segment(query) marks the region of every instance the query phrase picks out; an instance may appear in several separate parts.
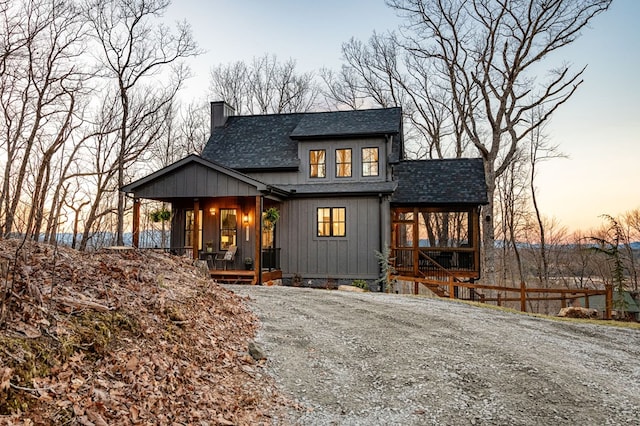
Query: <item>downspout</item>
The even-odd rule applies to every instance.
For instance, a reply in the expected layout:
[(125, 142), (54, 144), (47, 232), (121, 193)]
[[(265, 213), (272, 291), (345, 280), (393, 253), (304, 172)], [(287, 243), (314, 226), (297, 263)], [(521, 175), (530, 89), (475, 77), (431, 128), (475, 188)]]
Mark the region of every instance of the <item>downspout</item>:
[(257, 284), (262, 286), (262, 272), (263, 258), (262, 253), (263, 253), (262, 249), (263, 241), (262, 237), (263, 233), (263, 228), (262, 213), (264, 209), (264, 196), (261, 195), (259, 201), (259, 213), (258, 211), (256, 219), (259, 223), (259, 227), (258, 225), (259, 232), (257, 237), (259, 241), (258, 252), (259, 250), (259, 261), (258, 280)]
[[(383, 217), (383, 210), (382, 193), (378, 193), (379, 201), (379, 253), (384, 253), (383, 240), (384, 240)], [(383, 266), (379, 265), (379, 277), (382, 278), (382, 267)], [(380, 281), (379, 292), (383, 292), (383, 283)]]

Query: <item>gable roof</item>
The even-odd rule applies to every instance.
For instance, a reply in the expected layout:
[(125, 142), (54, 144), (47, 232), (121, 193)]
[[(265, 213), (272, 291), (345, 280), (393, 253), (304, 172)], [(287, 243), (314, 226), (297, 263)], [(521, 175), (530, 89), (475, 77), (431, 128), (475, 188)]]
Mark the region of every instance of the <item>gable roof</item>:
[(394, 179), (398, 181), (398, 186), (391, 199), (391, 203), (396, 204), (484, 204), (488, 203), (487, 191), (483, 163), (482, 159), (478, 158), (466, 159), (415, 160), (401, 161), (393, 167)]
[(169, 200), (174, 198), (191, 197), (230, 196), (247, 196), (265, 194), (274, 194), (274, 196), (286, 196), (287, 192), (245, 175), (237, 171), (207, 160), (199, 156), (192, 154), (143, 178), (122, 187), (121, 191), (133, 194), (137, 197), (160, 200)]
[(247, 172), (269, 169), (297, 170), (300, 162), (298, 155), (298, 141), (308, 139), (377, 136), (389, 134), (400, 135), (394, 139), (395, 144), (401, 144), (401, 108), (305, 113), (238, 116), (228, 117), (224, 126), (214, 128), (202, 154), (204, 158), (224, 165), (231, 168)]

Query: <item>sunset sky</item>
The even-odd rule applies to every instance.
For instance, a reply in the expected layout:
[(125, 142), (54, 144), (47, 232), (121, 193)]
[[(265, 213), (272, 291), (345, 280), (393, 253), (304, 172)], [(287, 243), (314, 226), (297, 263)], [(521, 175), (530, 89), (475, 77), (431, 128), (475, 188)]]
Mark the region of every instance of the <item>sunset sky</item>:
[[(611, 9), (593, 20), (591, 25), (574, 44), (559, 51), (561, 57), (578, 68), (587, 64), (583, 84), (570, 100), (556, 113), (546, 130), (551, 142), (570, 158), (552, 160), (541, 166), (537, 184), (540, 206), (544, 215), (555, 218), (570, 231), (598, 226), (604, 221), (598, 216), (605, 214), (615, 215), (640, 207), (640, 78), (640, 27), (636, 24), (640, 15), (640, 0), (614, 0)], [(187, 82), (186, 98), (203, 97), (207, 92), (210, 66), (240, 60), (249, 61), (256, 56), (275, 54), (282, 61), (292, 58), (296, 60), (298, 72), (315, 71), (322, 67), (338, 69), (341, 64), (341, 45), (352, 37), (365, 41), (376, 31), (383, 32), (396, 28), (399, 20), (383, 0), (327, 0), (315, 2), (296, 0), (175, 0), (166, 17), (173, 20), (186, 19), (191, 25), (196, 39), (206, 53), (190, 62), (194, 77)]]

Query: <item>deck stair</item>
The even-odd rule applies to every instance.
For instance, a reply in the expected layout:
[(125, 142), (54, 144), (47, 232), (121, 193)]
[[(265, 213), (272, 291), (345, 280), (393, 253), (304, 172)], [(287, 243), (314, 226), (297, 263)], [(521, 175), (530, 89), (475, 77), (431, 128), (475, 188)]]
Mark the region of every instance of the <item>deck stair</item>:
[(256, 276), (255, 271), (249, 270), (220, 270), (216, 269), (214, 270), (210, 270), (210, 274), (213, 279), (220, 283), (227, 284), (248, 284), (252, 285), (256, 284)]

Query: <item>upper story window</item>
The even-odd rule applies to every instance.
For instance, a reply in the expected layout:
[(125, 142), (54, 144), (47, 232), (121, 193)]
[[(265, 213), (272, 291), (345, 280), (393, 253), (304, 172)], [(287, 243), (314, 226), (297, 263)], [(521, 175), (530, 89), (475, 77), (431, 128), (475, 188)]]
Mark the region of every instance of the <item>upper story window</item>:
[(378, 147), (372, 148), (362, 148), (362, 176), (379, 176), (379, 158)]
[(346, 234), (346, 208), (342, 207), (337, 207), (331, 208), (325, 207), (317, 208), (317, 220), (318, 222), (317, 237), (344, 237)]
[(309, 153), (310, 175), (311, 178), (326, 178), (326, 150), (311, 150)]
[(352, 177), (352, 153), (351, 149), (336, 149), (336, 177)]

